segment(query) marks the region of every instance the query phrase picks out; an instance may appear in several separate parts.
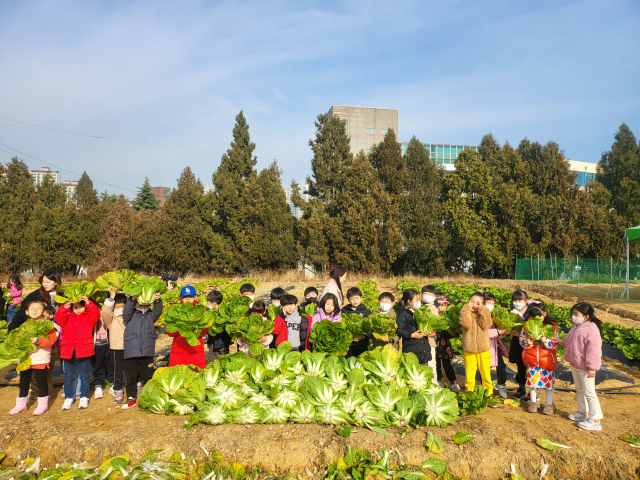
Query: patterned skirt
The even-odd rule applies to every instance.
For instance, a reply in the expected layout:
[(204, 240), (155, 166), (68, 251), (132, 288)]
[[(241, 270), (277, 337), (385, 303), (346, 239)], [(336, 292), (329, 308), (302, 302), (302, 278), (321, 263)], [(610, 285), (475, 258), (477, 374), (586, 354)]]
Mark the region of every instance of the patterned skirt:
[(554, 386), (555, 382), (555, 371), (549, 371), (545, 369), (539, 367), (531, 366), (527, 366), (527, 381), (526, 386), (530, 388), (543, 389), (551, 390)]

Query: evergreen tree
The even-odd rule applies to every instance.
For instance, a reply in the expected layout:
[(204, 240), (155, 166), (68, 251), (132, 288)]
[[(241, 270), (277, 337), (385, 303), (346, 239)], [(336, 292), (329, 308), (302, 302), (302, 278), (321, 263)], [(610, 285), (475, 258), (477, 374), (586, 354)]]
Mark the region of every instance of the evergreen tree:
[(329, 232), (333, 242), (334, 261), (348, 269), (366, 272), (389, 272), (402, 251), (402, 236), (399, 223), (400, 211), (399, 205), (393, 201), (392, 196), (386, 191), (376, 171), (370, 164), (366, 154), (360, 152), (345, 170), (345, 178), (354, 181), (346, 181), (343, 189), (337, 194), (335, 203), (338, 216), (331, 222)]
[(330, 203), (336, 196), (338, 191), (342, 189), (345, 183), (344, 174), (345, 169), (349, 165), (353, 158), (350, 147), (350, 141), (346, 133), (344, 122), (336, 117), (331, 117), (328, 113), (318, 115), (316, 123), (316, 137), (308, 142), (313, 152), (313, 158), (311, 162), (313, 177), (307, 179), (310, 195), (320, 199), (328, 206), (327, 210), (333, 214), (337, 213), (330, 207)]
[(470, 263), (474, 274), (491, 274), (499, 254), (499, 243), (496, 233), (496, 224), (493, 212), (497, 196), (489, 168), (482, 160), (480, 154), (466, 148), (458, 157), (455, 171), (445, 175), (445, 202), (444, 207), (445, 227), (451, 239), (449, 246), (449, 265), (455, 269), (461, 269)]
[(97, 194), (92, 181), (85, 170), (79, 180), (74, 197), (74, 203), (81, 209), (87, 209), (95, 206), (99, 203)]
[[(614, 136), (615, 141), (612, 145), (611, 150), (603, 153), (598, 164), (596, 181), (611, 193), (604, 198), (600, 191), (597, 199), (601, 202), (606, 198), (605, 206), (616, 209), (617, 213), (625, 219), (626, 227), (630, 227), (640, 225), (640, 148), (634, 135), (624, 122)], [(594, 184), (592, 188), (600, 188)]]
[(252, 155), (256, 145), (250, 141), (249, 126), (241, 110), (236, 119), (231, 146), (222, 157), (220, 165), (214, 173), (212, 179), (214, 187), (214, 231), (218, 234), (217, 249), (222, 258), (229, 258), (227, 267), (235, 271), (247, 262), (242, 256), (246, 248), (245, 232), (252, 212), (247, 200), (247, 181), (250, 175), (256, 175), (254, 168), (258, 160)]
[(210, 252), (213, 235), (210, 224), (204, 219), (203, 215), (211, 216), (211, 210), (204, 207), (205, 198), (203, 185), (195, 176), (189, 167), (185, 167), (178, 181), (177, 188), (172, 191), (164, 206), (165, 215), (160, 217), (160, 221), (158, 226), (157, 239), (162, 246), (163, 255), (159, 259), (159, 264), (163, 269), (183, 274), (189, 272), (202, 273), (207, 271), (210, 261)]
[(407, 171), (405, 189), (409, 192), (403, 197), (401, 226), (404, 239), (403, 252), (397, 263), (397, 270), (413, 272), (417, 274), (436, 276), (445, 274), (446, 255), (449, 238), (442, 224), (441, 205), (442, 184), (444, 180), (444, 169), (430, 160), (430, 154), (419, 140), (414, 136), (410, 141), (405, 155)]
[(105, 189), (100, 195), (99, 199), (100, 203), (107, 202), (115, 203), (118, 199), (118, 195), (114, 194), (109, 194), (107, 190)]
[(123, 195), (116, 197), (115, 201), (107, 201), (106, 206), (97, 228), (97, 241), (92, 247), (92, 256), (95, 260), (93, 266), (99, 271), (105, 271), (128, 268), (125, 258), (125, 249), (134, 236), (134, 230), (139, 223), (135, 220), (135, 212), (130, 208), (128, 200)]
[(373, 146), (369, 158), (371, 165), (377, 170), (380, 180), (389, 194), (396, 197), (402, 195), (406, 190), (408, 180), (409, 181), (405, 158), (401, 154), (401, 145), (396, 139), (395, 132), (390, 128), (383, 141), (378, 144)]
[(292, 199), (295, 206), (303, 211), (303, 216), (297, 221), (296, 230), (297, 233), (296, 238), (297, 252), (304, 265), (308, 265), (318, 270), (329, 264), (330, 259), (331, 247), (329, 240), (330, 236), (329, 231), (333, 220), (325, 210), (322, 200), (315, 198), (311, 198), (308, 202), (304, 200), (300, 192), (298, 184), (292, 180), (291, 187), (293, 192)]
[(25, 241), (25, 231), (32, 212), (38, 201), (38, 197), (27, 165), (15, 156), (7, 165), (0, 165), (0, 169), (5, 169), (0, 176), (0, 222), (2, 228), (2, 235), (0, 235), (0, 271), (7, 272), (19, 272), (29, 265), (25, 255), (30, 247)]
[(268, 168), (263, 169), (258, 176), (251, 175), (248, 180), (247, 187), (247, 194), (248, 204), (251, 209), (251, 215), (246, 231), (246, 242), (244, 258), (246, 262), (244, 268), (281, 269), (293, 268), (296, 264), (295, 245), (293, 234), (293, 226), (294, 220), (286, 201), (286, 196), (281, 184), (281, 173), (275, 161)]
[(145, 180), (143, 184), (138, 191), (137, 198), (131, 202), (131, 207), (136, 210), (158, 210), (160, 207), (160, 203), (153, 192), (149, 181), (148, 176), (145, 176)]
[(55, 207), (64, 206), (67, 202), (67, 196), (65, 188), (61, 184), (57, 183), (51, 175), (46, 175), (42, 181), (36, 188), (38, 196), (43, 205), (47, 207)]

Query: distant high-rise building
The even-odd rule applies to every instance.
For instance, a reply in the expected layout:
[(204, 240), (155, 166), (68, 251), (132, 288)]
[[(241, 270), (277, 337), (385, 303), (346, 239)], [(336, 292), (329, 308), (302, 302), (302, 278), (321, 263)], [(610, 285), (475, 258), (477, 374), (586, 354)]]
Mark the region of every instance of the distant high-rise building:
[(210, 193), (211, 189), (209, 185), (205, 183), (204, 185), (203, 183), (204, 191), (203, 193), (206, 194)]
[(399, 138), (398, 129), (398, 109), (388, 109), (332, 105), (328, 113), (330, 117), (339, 117), (345, 124), (347, 135), (350, 138), (351, 150), (354, 156), (362, 150), (366, 153), (370, 153), (372, 145), (382, 142), (389, 129), (393, 129), (397, 138)]
[(161, 187), (153, 187), (152, 190), (156, 198), (160, 203), (160, 206), (163, 206), (166, 200), (169, 196), (172, 190), (168, 187), (164, 187), (160, 186)]
[(578, 186), (582, 189), (586, 189), (591, 181), (595, 179), (596, 174), (596, 170), (597, 164), (595, 163), (586, 162), (571, 160), (567, 159), (570, 165), (570, 171), (577, 174), (576, 182)]
[(59, 175), (59, 171), (54, 171), (47, 167), (41, 167), (41, 170), (30, 170), (30, 173), (33, 179), (35, 185), (40, 185), (44, 179), (47, 175), (51, 176), (55, 183), (59, 183), (60, 180)]
[[(432, 144), (428, 143), (423, 144), (425, 148), (430, 154), (430, 159), (436, 163), (443, 165), (447, 171), (451, 171), (455, 170), (455, 162), (458, 156), (466, 147), (478, 153), (478, 147), (471, 145)], [(409, 142), (401, 142), (401, 149), (402, 155), (405, 155)]]
[[(291, 187), (285, 187), (284, 189), (286, 197), (287, 204), (289, 205), (290, 209), (292, 215), (297, 218), (301, 218), (303, 214), (302, 210), (296, 207), (293, 203), (292, 199), (294, 192)], [(299, 185), (299, 191), (303, 199), (307, 202), (310, 198), (310, 196), (307, 192), (309, 187), (306, 183), (305, 185)]]
[(77, 184), (78, 186), (78, 181), (69, 181), (67, 180), (62, 183), (62, 186), (65, 188), (67, 197), (67, 201), (71, 201), (73, 198), (76, 192)]

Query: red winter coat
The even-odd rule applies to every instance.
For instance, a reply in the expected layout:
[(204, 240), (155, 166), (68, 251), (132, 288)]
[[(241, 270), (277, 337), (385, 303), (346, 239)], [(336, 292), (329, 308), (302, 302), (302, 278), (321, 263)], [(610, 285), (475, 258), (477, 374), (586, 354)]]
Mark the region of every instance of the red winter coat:
[(208, 332), (208, 328), (204, 328), (199, 335), (199, 344), (195, 346), (191, 346), (184, 337), (183, 337), (177, 332), (170, 333), (166, 332), (168, 336), (173, 337), (173, 342), (171, 347), (169, 367), (179, 365), (194, 365), (200, 368), (205, 368), (206, 364), (205, 355), (202, 337), (204, 337)]
[(288, 329), (285, 320), (279, 315), (274, 320), (275, 324), (274, 329), (272, 333), (275, 337), (275, 346), (277, 346), (281, 343), (288, 340)]
[(72, 309), (65, 308), (64, 305), (60, 306), (55, 316), (55, 322), (62, 328), (59, 340), (60, 351), (59, 356), (62, 359), (71, 359), (75, 353), (76, 358), (85, 358), (94, 355), (94, 348), (93, 329), (100, 317), (100, 311), (94, 303), (90, 301), (85, 304), (86, 310), (77, 316)]

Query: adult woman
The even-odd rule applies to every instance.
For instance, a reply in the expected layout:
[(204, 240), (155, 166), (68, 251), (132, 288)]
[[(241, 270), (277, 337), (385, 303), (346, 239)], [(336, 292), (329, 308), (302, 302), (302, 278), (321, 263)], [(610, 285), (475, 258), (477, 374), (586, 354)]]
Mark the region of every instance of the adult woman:
[(40, 288), (32, 292), (22, 300), (21, 307), (16, 313), (11, 324), (8, 326), (8, 332), (22, 325), (27, 319), (26, 311), (29, 305), (33, 301), (38, 300), (42, 302), (47, 306), (51, 305), (56, 306), (55, 297), (58, 293), (58, 288), (62, 283), (60, 274), (56, 271), (52, 270), (47, 270), (39, 277)]
[(320, 296), (321, 301), (325, 294), (330, 293), (336, 296), (338, 300), (338, 311), (340, 311), (344, 305), (342, 289), (342, 286), (346, 280), (346, 269), (342, 266), (336, 264), (330, 272), (330, 277), (329, 281), (324, 288)]

